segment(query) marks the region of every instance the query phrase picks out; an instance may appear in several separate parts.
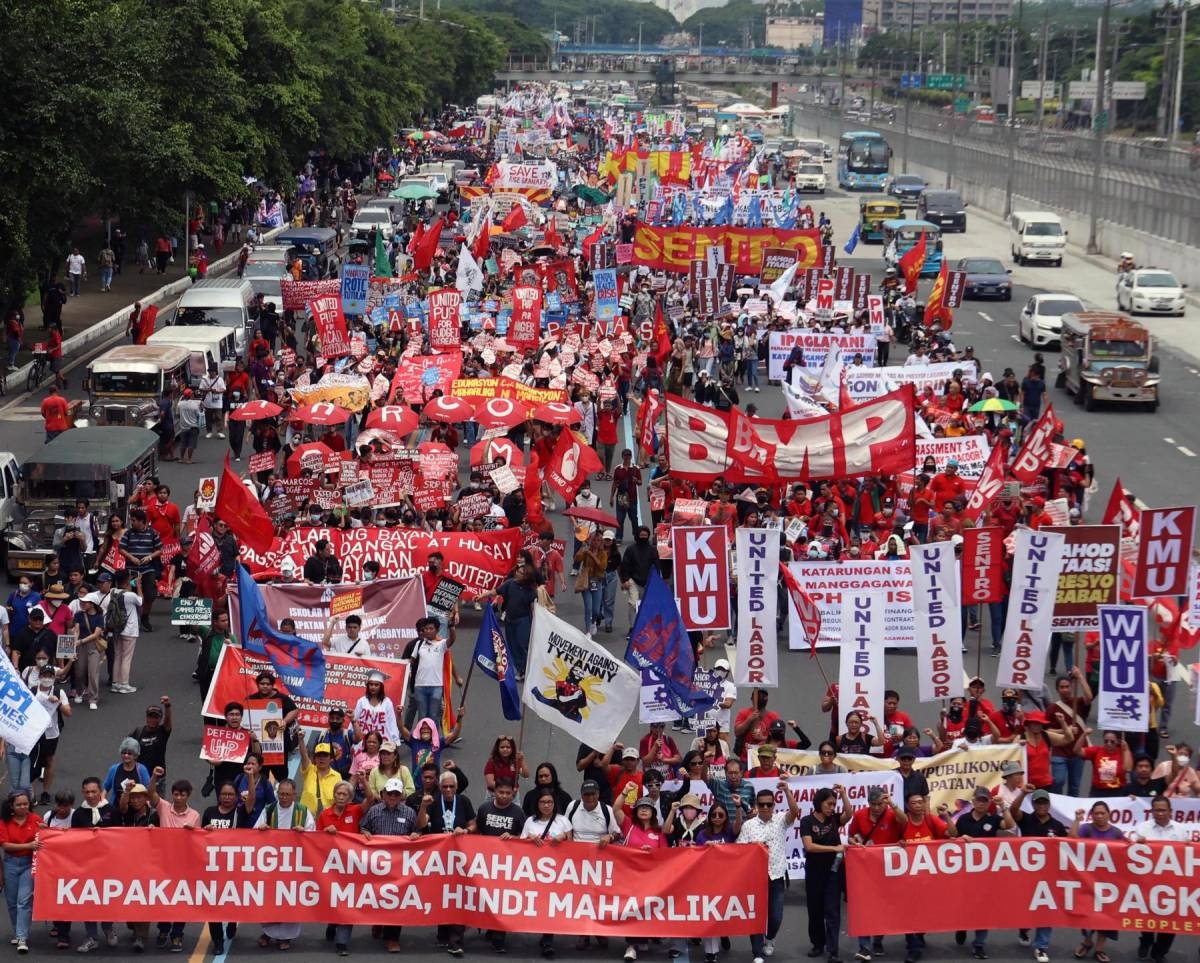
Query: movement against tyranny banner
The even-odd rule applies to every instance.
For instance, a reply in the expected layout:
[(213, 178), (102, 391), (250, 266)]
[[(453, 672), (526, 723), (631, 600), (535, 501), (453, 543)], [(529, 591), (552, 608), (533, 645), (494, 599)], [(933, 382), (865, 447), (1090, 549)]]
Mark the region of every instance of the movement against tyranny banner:
[(799, 345), (803, 352), (803, 367), (820, 370), (828, 353), (833, 347), (840, 347), (843, 359), (852, 359), (855, 354), (862, 354), (864, 365), (874, 365), (877, 341), (873, 335), (860, 332), (839, 333), (810, 329), (794, 329), (786, 331), (773, 331), (769, 333), (768, 350), (768, 377), (773, 380), (786, 380), (784, 365), (794, 348)]
[[(335, 614), (340, 624), (350, 614), (362, 618), (361, 637), (367, 640), (373, 657), (400, 660), (409, 641), (416, 637), (415, 622), (427, 614), (422, 584), (419, 578), (385, 579), (357, 584), (321, 585), (274, 583), (263, 584), (259, 587), (269, 621), (277, 626), (282, 618), (293, 618), (297, 636), (319, 643), (323, 639), (328, 619)], [(240, 625), (237, 593), (230, 595), (231, 625)]]
[(671, 530), (674, 589), (684, 627), (689, 631), (715, 631), (728, 629), (731, 625), (728, 535), (728, 529), (722, 525), (676, 526)]
[[(753, 428), (765, 446), (775, 446), (774, 467), (779, 477), (791, 480), (853, 477), (866, 474), (894, 474), (912, 470), (914, 450), (913, 388), (906, 387), (887, 396), (840, 413), (802, 420), (754, 419)], [(773, 480), (734, 461), (728, 450), (732, 439), (729, 416), (714, 409), (699, 406), (672, 395), (666, 395), (666, 431), (672, 474), (690, 481), (709, 483), (719, 476), (734, 482), (761, 482)]]
[(372, 559), (380, 562), (380, 578), (414, 578), (426, 569), (429, 554), (440, 551), (445, 558), (444, 575), (467, 587), (467, 597), (495, 588), (512, 569), (523, 540), (518, 528), (475, 533), (465, 532), (432, 533), (414, 529), (375, 527), (353, 529), (302, 527), (291, 530), (279, 553), (269, 556), (248, 557), (243, 551), (242, 561), (256, 574), (277, 571), (283, 556), (289, 556), (299, 570), (312, 553), (316, 541), (322, 538), (330, 540), (346, 581), (361, 581), (364, 563)]
[(1057, 588), (1057, 576), (1061, 563), (1065, 540), (1062, 534), (1020, 527), (1016, 532), (1009, 604), (997, 673), (997, 686), (1040, 691), (1043, 687)]
[[(843, 627), (843, 610), (856, 595), (874, 591), (882, 592), (884, 600), (884, 623), (885, 643), (887, 647), (911, 647), (915, 645), (913, 626), (913, 577), (908, 560), (887, 561), (847, 561), (831, 563), (789, 563), (788, 567), (802, 590), (809, 595), (818, 608), (821, 618), (821, 632), (816, 644), (819, 648), (838, 646), (849, 626)], [(806, 649), (810, 646), (793, 605), (789, 606), (789, 648), (794, 650)]]
[[(943, 804), (953, 810), (969, 803), (973, 788), (978, 784), (992, 790), (1003, 783), (1001, 768), (1004, 762), (1015, 761), (1025, 765), (1025, 748), (1019, 744), (1005, 744), (963, 749), (953, 749), (928, 757), (914, 759), (914, 769), (924, 775), (930, 787), (929, 809), (932, 813)], [(777, 749), (776, 763), (785, 776), (812, 774), (821, 760), (816, 749), (804, 750), (782, 748)], [(864, 755), (838, 753), (837, 763), (851, 773), (895, 770), (899, 767), (896, 759)], [(748, 747), (750, 766), (758, 765), (758, 759), (755, 747)]]
[(879, 592), (867, 592), (854, 595), (843, 609), (843, 631), (840, 649), (839, 672), (839, 724), (849, 712), (856, 710), (879, 721), (883, 719), (885, 651), (884, 642), (884, 595)]
[(640, 690), (640, 676), (628, 665), (614, 657), (600, 644), (589, 639), (587, 635), (539, 605), (535, 607), (530, 639), (523, 703), (544, 721), (565, 731), (581, 743), (598, 746), (609, 746), (617, 739), (637, 704)]
[(780, 535), (776, 530), (737, 528), (736, 533), (737, 593), (738, 612), (737, 633), (736, 684), (760, 687), (776, 687), (779, 683), (777, 659), (776, 624), (778, 597)]
[(687, 273), (692, 260), (705, 259), (709, 247), (725, 247), (738, 275), (758, 275), (761, 270), (764, 250), (772, 248), (785, 248), (795, 251), (800, 268), (817, 267), (821, 262), (820, 231), (728, 226), (715, 227), (675, 226), (654, 227), (640, 222), (635, 229), (633, 257), (636, 265), (644, 265), (653, 270)]
[(910, 546), (910, 560), (913, 580), (914, 636), (917, 653), (917, 673), (920, 702), (930, 702), (962, 695), (963, 666), (961, 646), (961, 609), (958, 565), (953, 544), (949, 541)]
[(506, 931), (650, 937), (667, 931), (680, 936), (744, 935), (761, 931), (766, 913), (766, 850), (758, 846), (690, 847), (653, 852), (568, 842), (553, 846), (474, 835), (437, 835), (414, 840), (379, 835), (367, 841), (356, 835), (267, 830), (256, 834), (248, 847), (237, 830), (202, 833), (158, 828), (93, 833), (86, 848), (70, 832), (47, 830), (41, 835), (34, 914), (37, 919), (153, 922), (166, 917), (179, 922), (225, 921), (271, 923), (283, 915), (296, 922), (372, 925), (384, 915), (393, 926), (458, 924)]
[(1099, 684), (1097, 694), (1097, 728), (1145, 733), (1149, 727), (1151, 713), (1148, 669), (1149, 613), (1147, 608), (1138, 606), (1102, 606), (1099, 611), (1100, 661)]
[(1079, 525), (1064, 527), (1053, 527), (1046, 530), (1064, 535), (1064, 548), (1059, 574), (1052, 627), (1056, 630), (1094, 629), (1099, 625), (1098, 606), (1118, 603), (1120, 575), (1120, 527), (1116, 525)]
[[(1078, 929), (1135, 929), (1150, 932), (1190, 932), (1196, 921), (1198, 894), (1194, 884), (1195, 867), (1200, 864), (1200, 845), (1157, 842), (1132, 844), (1121, 841), (1056, 838), (999, 838), (881, 847), (850, 847), (846, 853), (850, 935), (936, 931), (950, 920), (966, 930), (1047, 927)], [(980, 899), (981, 887), (986, 887), (987, 899)]]
[[(398, 708), (405, 703), (407, 662), (325, 653), (325, 687), (323, 699), (319, 702), (297, 695), (292, 695), (300, 712), (298, 721), (301, 726), (323, 729), (328, 725), (327, 712), (333, 708), (343, 708), (349, 720), (357, 701), (365, 692), (367, 676), (371, 671), (382, 671), (385, 676), (384, 690)], [(269, 659), (249, 653), (236, 646), (226, 645), (221, 649), (211, 685), (202, 708), (202, 714), (214, 718), (223, 717), (225, 705), (232, 701), (245, 702), (258, 696), (254, 677), (262, 670), (274, 671)], [(276, 683), (282, 691), (288, 691), (281, 680)]]

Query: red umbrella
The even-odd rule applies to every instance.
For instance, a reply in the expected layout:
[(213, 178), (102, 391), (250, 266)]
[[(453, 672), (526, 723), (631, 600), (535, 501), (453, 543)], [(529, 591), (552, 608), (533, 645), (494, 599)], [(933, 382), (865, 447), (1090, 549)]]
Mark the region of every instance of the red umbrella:
[(328, 402), (316, 402), (297, 408), (291, 415), (291, 420), (300, 422), (305, 424), (327, 426), (341, 426), (352, 416), (352, 412)]
[(417, 428), (419, 419), (415, 412), (403, 405), (387, 405), (373, 410), (368, 414), (365, 428), (370, 429), (375, 428), (387, 431), (400, 436), (409, 434)]
[(474, 408), (464, 400), (450, 396), (440, 396), (427, 403), (421, 412), (431, 420), (449, 423), (463, 422), (472, 418), (474, 414)]
[(265, 400), (254, 400), (244, 404), (230, 413), (229, 420), (246, 421), (253, 421), (277, 416), (283, 412), (283, 408), (279, 405)]
[(526, 464), (523, 453), (508, 437), (498, 437), (479, 442), (471, 448), (469, 463), (471, 467), (503, 460), (510, 468)]
[(582, 416), (574, 406), (559, 402), (547, 402), (534, 409), (531, 417), (536, 420), (552, 424), (568, 425), (579, 424), (582, 420)]
[(522, 405), (510, 399), (504, 398), (493, 398), (487, 400), (476, 408), (474, 420), (485, 429), (498, 428), (511, 428), (527, 420), (527, 409)]
[(451, 455), (453, 454), (448, 446), (441, 442), (429, 441), (418, 444), (418, 451), (424, 455)]
[(615, 516), (598, 508), (580, 507), (572, 507), (563, 512), (565, 516), (595, 523), (604, 526), (616, 528), (619, 524)]
[[(302, 469), (306, 467), (314, 471), (323, 471), (328, 466), (337, 466), (341, 457), (323, 442), (310, 442), (298, 446), (289, 457), (286, 463), (286, 472), (289, 477), (299, 477)], [(316, 454), (321, 458), (319, 469), (316, 460)]]

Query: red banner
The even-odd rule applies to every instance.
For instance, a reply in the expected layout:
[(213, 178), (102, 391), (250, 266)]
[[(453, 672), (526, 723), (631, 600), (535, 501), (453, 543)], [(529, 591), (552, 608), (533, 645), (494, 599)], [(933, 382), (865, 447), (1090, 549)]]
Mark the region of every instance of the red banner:
[(678, 526), (672, 529), (672, 555), (674, 567), (674, 586), (683, 624), (688, 631), (724, 630), (731, 627), (728, 531), (725, 525), (705, 525), (701, 526)]
[(764, 250), (785, 248), (794, 251), (796, 258), (805, 269), (820, 264), (821, 248), (819, 231), (728, 226), (718, 227), (671, 226), (655, 227), (639, 222), (634, 237), (634, 263), (648, 266), (652, 269), (683, 273), (689, 272), (690, 261), (706, 258), (708, 249), (716, 245), (732, 253), (737, 274), (759, 275), (762, 267)]
[[(825, 416), (801, 420), (754, 419), (753, 425), (763, 446), (775, 448), (774, 469), (779, 479), (796, 480), (850, 477), (869, 474), (894, 474), (911, 470), (915, 457), (912, 385), (905, 385), (896, 391), (864, 403), (852, 409)], [(746, 468), (730, 456), (729, 447), (734, 441), (728, 415), (669, 394), (666, 399), (667, 439), (673, 476), (706, 483), (720, 476), (730, 481), (769, 483), (773, 477)]]
[(337, 358), (350, 354), (351, 349), (349, 336), (339, 291), (339, 295), (324, 295), (310, 301), (308, 307), (313, 317), (316, 334), (320, 342), (321, 349), (320, 353), (327, 358)]
[(546, 467), (545, 482), (570, 505), (579, 488), (593, 473), (603, 470), (603, 464), (596, 452), (569, 429), (564, 429), (560, 435), (558, 443)]
[(316, 281), (299, 281), (284, 279), (280, 281), (281, 290), (282, 310), (302, 311), (314, 299), (325, 296), (337, 296), (340, 300), (341, 284), (340, 279), (332, 279)]
[(1188, 593), (1188, 571), (1195, 525), (1195, 506), (1187, 507), (1143, 509), (1140, 518), (1140, 537), (1133, 591), (1134, 597), (1141, 598), (1163, 595), (1184, 595)]
[(517, 348), (534, 347), (539, 343), (543, 296), (540, 288), (532, 285), (518, 285), (511, 290), (512, 312), (508, 330), (504, 339), (510, 344)]
[(1052, 406), (1048, 405), (1037, 421), (1027, 427), (1023, 443), (1010, 467), (1012, 476), (1025, 484), (1031, 484), (1051, 461), (1056, 418)]
[(998, 444), (992, 449), (989, 459), (968, 498), (963, 514), (964, 518), (973, 521), (977, 520), (983, 512), (1003, 490), (1007, 470), (1005, 460), (1006, 445)]
[(414, 842), (405, 837), (374, 836), (369, 842), (356, 835), (269, 830), (255, 834), (251, 846), (239, 830), (197, 833), (179, 829), (131, 829), (93, 831), (81, 847), (79, 831), (42, 831), (34, 909), (36, 920), (140, 922), (277, 922), (282, 912), (292, 922), (374, 925), (382, 918), (397, 926), (464, 925), (505, 931), (610, 936), (738, 936), (762, 931), (766, 913), (766, 850), (760, 846), (687, 847), (650, 852), (569, 842), (555, 845), (474, 835), (435, 835)]
[(429, 291), (429, 343), (432, 350), (457, 349), (461, 344), (461, 331), (460, 312), (462, 296), (458, 290), (451, 288)]
[(1127, 929), (1150, 933), (1194, 933), (1200, 896), (1193, 880), (1200, 864), (1200, 844), (1148, 843), (1060, 838), (994, 838), (900, 846), (852, 846), (845, 851), (850, 935), (907, 933), (931, 931), (1046, 927), (1076, 929)]
[(373, 558), (381, 564), (380, 578), (414, 578), (426, 569), (429, 553), (439, 551), (445, 558), (444, 575), (467, 586), (468, 597), (497, 587), (514, 566), (521, 544), (521, 531), (512, 528), (485, 532), (450, 532), (438, 533), (406, 528), (365, 527), (356, 529), (332, 529), (320, 527), (300, 527), (290, 531), (283, 546), (276, 551), (256, 556), (243, 553), (242, 559), (253, 572), (276, 571), (283, 556), (290, 556), (298, 570), (312, 553), (315, 542), (321, 538), (329, 539), (342, 566), (345, 581), (361, 581), (363, 563)]
[[(341, 707), (351, 720), (357, 700), (365, 693), (367, 676), (372, 671), (382, 671), (386, 677), (384, 690), (398, 709), (404, 704), (407, 663), (380, 659), (369, 659), (326, 652), (325, 657), (325, 697), (319, 702), (292, 694), (299, 711), (298, 724), (313, 728), (326, 728), (328, 710)], [(267, 658), (248, 653), (235, 645), (225, 645), (220, 651), (212, 682), (201, 711), (205, 716), (222, 717), (226, 703), (237, 701), (247, 706), (248, 716), (242, 723), (257, 732), (256, 706), (262, 701), (257, 694), (255, 676), (262, 670), (275, 671)], [(277, 680), (277, 686), (282, 693), (288, 691), (282, 680)]]
[(423, 404), (433, 396), (433, 392), (439, 389), (446, 395), (451, 394), (451, 387), (462, 371), (462, 352), (454, 351), (449, 353), (402, 358), (397, 367), (391, 387), (393, 393), (399, 391), (403, 400), (410, 404)]
[(251, 733), (246, 729), (234, 729), (228, 726), (204, 725), (200, 759), (216, 764), (244, 761), (251, 746)]
[(1005, 596), (1003, 529), (998, 527), (963, 528), (962, 559), (961, 563), (962, 583), (962, 604), (966, 605), (1001, 601)]

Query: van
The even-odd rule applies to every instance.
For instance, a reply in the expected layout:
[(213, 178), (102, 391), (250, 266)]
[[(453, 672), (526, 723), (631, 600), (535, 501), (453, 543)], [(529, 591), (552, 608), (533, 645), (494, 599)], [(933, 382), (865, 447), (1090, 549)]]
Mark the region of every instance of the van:
[(193, 352), (187, 347), (167, 344), (148, 345), (119, 345), (99, 356), (89, 364), (84, 386), (88, 393), (87, 424), (93, 426), (125, 426), (153, 428), (159, 421), (158, 402), (167, 388), (175, 389), (174, 404), (178, 402), (178, 390), (188, 385)]
[(1063, 227), (1060, 217), (1052, 212), (1013, 212), (1009, 221), (1010, 249), (1014, 262), (1019, 265), (1029, 261), (1049, 261), (1061, 267), (1068, 233)]
[(217, 326), (203, 326), (193, 327), (171, 326), (157, 331), (147, 339), (147, 344), (152, 346), (167, 345), (187, 348), (191, 353), (191, 360), (188, 369), (188, 382), (194, 389), (205, 375), (210, 364), (215, 364), (221, 372), (232, 369), (237, 359), (236, 339), (232, 330)]
[(173, 313), (167, 322), (167, 326), (217, 326), (233, 329), (237, 354), (245, 355), (251, 323), (250, 310), (254, 297), (253, 287), (248, 280), (234, 278), (200, 280), (182, 295)]

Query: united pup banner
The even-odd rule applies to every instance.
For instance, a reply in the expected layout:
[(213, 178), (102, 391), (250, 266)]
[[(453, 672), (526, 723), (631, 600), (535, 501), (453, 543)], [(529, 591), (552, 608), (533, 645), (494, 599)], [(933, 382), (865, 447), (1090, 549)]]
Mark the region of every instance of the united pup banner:
[(766, 912), (767, 854), (760, 846), (688, 847), (649, 853), (615, 846), (602, 850), (579, 842), (540, 847), (535, 840), (506, 840), (475, 835), (436, 835), (413, 841), (406, 838), (268, 830), (255, 834), (250, 847), (236, 830), (207, 833), (155, 828), (92, 833), (86, 848), (68, 831), (44, 830), (38, 858), (39, 883), (34, 910), (35, 918), (77, 921), (153, 922), (167, 917), (180, 923), (213, 920), (268, 924), (283, 915), (295, 922), (371, 925), (384, 916), (391, 924), (421, 926), (453, 924), (520, 932), (650, 937), (668, 931), (679, 936), (745, 935), (762, 930)]
[(540, 332), (543, 304), (543, 293), (540, 287), (529, 285), (520, 285), (512, 289), (512, 312), (506, 339), (509, 344), (519, 348), (536, 346), (540, 339)]
[(784, 248), (794, 251), (796, 259), (804, 269), (820, 264), (821, 256), (820, 232), (816, 230), (795, 230), (730, 226), (713, 227), (677, 226), (653, 226), (639, 222), (634, 235), (634, 263), (654, 269), (686, 274), (693, 259), (704, 259), (710, 247), (723, 247), (733, 253), (737, 275), (760, 275), (765, 250)]
[[(887, 561), (848, 561), (829, 563), (789, 563), (788, 568), (802, 591), (812, 599), (820, 612), (821, 630), (815, 645), (819, 647), (838, 646), (851, 630), (851, 624), (844, 619), (853, 598), (865, 593), (881, 592), (884, 604), (884, 634), (886, 647), (911, 647), (915, 645), (912, 570), (907, 560)], [(793, 605), (789, 611), (789, 648), (793, 650), (808, 649), (810, 644)]]
[(448, 350), (460, 348), (461, 340), (461, 324), (460, 315), (462, 295), (456, 288), (445, 288), (429, 292), (429, 345), (434, 350)]
[[(343, 708), (348, 719), (352, 719), (355, 705), (365, 691), (368, 673), (380, 670), (385, 676), (384, 690), (398, 708), (405, 703), (407, 662), (342, 655), (326, 652), (324, 656), (325, 668), (325, 686), (323, 698), (317, 701), (295, 693), (290, 693), (300, 711), (298, 721), (300, 725), (318, 729), (327, 728), (329, 709)], [(202, 708), (202, 715), (215, 718), (223, 717), (226, 703), (234, 701), (245, 703), (258, 698), (255, 677), (261, 670), (274, 671), (268, 658), (249, 653), (237, 646), (225, 645), (220, 651), (212, 682)], [(277, 686), (281, 691), (288, 692), (283, 680), (277, 679)]]
[(728, 529), (723, 525), (679, 526), (672, 529), (673, 584), (683, 623), (687, 631), (716, 631), (730, 628), (729, 575)]
[(1145, 607), (1112, 605), (1099, 607), (1100, 664), (1099, 687), (1097, 694), (1098, 728), (1129, 732), (1145, 733), (1150, 725), (1150, 702), (1148, 664), (1149, 612)]
[(999, 527), (963, 528), (962, 558), (961, 565), (962, 604), (970, 605), (1002, 601), (1005, 595), (1003, 529)]
[[(851, 477), (866, 474), (894, 474), (911, 470), (914, 448), (913, 392), (910, 386), (881, 398), (831, 415), (800, 420), (755, 419), (753, 427), (766, 447), (775, 446), (774, 467), (779, 476), (791, 480)], [(667, 440), (673, 476), (707, 484), (719, 476), (734, 482), (772, 480), (733, 462), (727, 451), (731, 436), (729, 416), (716, 410), (691, 403), (671, 394), (666, 397)]]
[[(843, 719), (848, 712), (857, 711), (881, 721), (883, 717), (885, 645), (884, 640), (884, 596), (878, 592), (867, 592), (853, 596), (843, 610), (843, 632), (840, 650), (839, 673), (839, 713)], [(868, 727), (874, 735), (875, 727)]]
[(1057, 574), (1060, 569), (1065, 541), (1063, 534), (1043, 530), (1037, 531), (1022, 527), (1016, 530), (1010, 598), (998, 668), (997, 686), (1041, 691), (1049, 646), (1057, 588)]
[(776, 620), (778, 593), (780, 536), (778, 531), (758, 528), (752, 529), (738, 527), (736, 534), (737, 584), (738, 617), (737, 632), (736, 684), (760, 687), (776, 687), (779, 683), (777, 659)]
[(321, 354), (328, 358), (337, 358), (350, 354), (350, 342), (339, 290), (339, 295), (324, 295), (310, 301), (307, 306), (312, 315), (316, 334), (320, 342)]
[(1188, 573), (1195, 522), (1195, 506), (1185, 507), (1144, 509), (1141, 513), (1139, 546), (1133, 590), (1134, 597), (1142, 598), (1163, 595), (1187, 595)]
[(912, 571), (914, 607), (914, 637), (916, 645), (919, 701), (928, 702), (951, 698), (962, 694), (963, 668), (961, 646), (961, 607), (959, 585), (959, 569), (952, 542), (945, 541), (911, 546), (909, 559)]
[(1059, 574), (1052, 627), (1056, 630), (1095, 629), (1099, 624), (1098, 607), (1118, 603), (1120, 572), (1120, 527), (1115, 525), (1079, 525), (1046, 529), (1064, 536), (1063, 558)]
[(1200, 858), (1200, 845), (1163, 842), (1131, 844), (1123, 841), (1058, 838), (996, 838), (881, 847), (849, 847), (845, 853), (850, 935), (908, 933), (944, 929), (948, 920), (967, 930), (1054, 927), (1077, 929), (1133, 929), (1148, 932), (1193, 932), (1200, 907), (1194, 877)]

